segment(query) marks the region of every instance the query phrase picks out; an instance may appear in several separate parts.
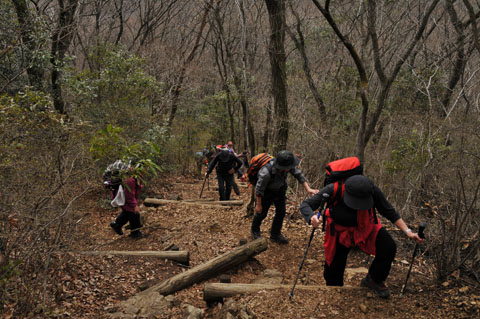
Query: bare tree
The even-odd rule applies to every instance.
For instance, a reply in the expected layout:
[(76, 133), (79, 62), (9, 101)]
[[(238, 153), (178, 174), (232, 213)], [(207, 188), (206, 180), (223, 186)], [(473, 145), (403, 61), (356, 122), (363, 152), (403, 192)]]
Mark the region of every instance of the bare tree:
[(214, 0), (210, 0), (205, 6), (199, 27), (199, 29), (192, 48), (189, 54), (183, 63), (180, 70), (173, 88), (172, 91), (172, 96), (171, 109), (169, 118), (168, 123), (168, 127), (171, 128), (178, 108), (178, 103), (180, 94), (186, 74), (187, 69), (192, 61), (193, 61), (200, 46), (200, 40), (202, 39), (204, 28), (205, 28), (209, 11), (213, 5)]
[(310, 90), (316, 103), (321, 119), (324, 120), (327, 118), (325, 104), (321, 95), (315, 83), (313, 78), (312, 73), (310, 66), (310, 62), (306, 51), (304, 35), (302, 29), (302, 25), (301, 20), (299, 15), (296, 11), (293, 5), (291, 0), (289, 0), (289, 7), (295, 18), (296, 22), (295, 28), (298, 36), (298, 39), (295, 34), (290, 28), (286, 28), (286, 32), (294, 43), (301, 57), (303, 70)]
[[(380, 86), (379, 94), (375, 97), (376, 102), (373, 111), (369, 113), (369, 109), (371, 105), (369, 95), (369, 79), (365, 63), (359, 54), (357, 49), (349, 38), (341, 31), (330, 10), (330, 0), (326, 0), (324, 6), (317, 0), (312, 0), (316, 7), (318, 8), (349, 53), (354, 63), (358, 73), (359, 81), (357, 89), (361, 100), (362, 106), (359, 123), (356, 146), (356, 155), (363, 161), (366, 147), (375, 130), (381, 114), (386, 105), (388, 96), (393, 83), (405, 62), (416, 47), (422, 36), (429, 21), (429, 19), (440, 0), (427, 1), (425, 9), (423, 14), (419, 21), (418, 26), (409, 39), (405, 38), (398, 42), (396, 48), (392, 48), (384, 43), (380, 46), (379, 39), (377, 21), (378, 8), (375, 0), (367, 1), (367, 24), (368, 36), (371, 42), (373, 54), (374, 67)], [(382, 38), (386, 37), (386, 33), (381, 33)], [(388, 75), (386, 70), (390, 70)], [(411, 10), (410, 7), (405, 10)]]

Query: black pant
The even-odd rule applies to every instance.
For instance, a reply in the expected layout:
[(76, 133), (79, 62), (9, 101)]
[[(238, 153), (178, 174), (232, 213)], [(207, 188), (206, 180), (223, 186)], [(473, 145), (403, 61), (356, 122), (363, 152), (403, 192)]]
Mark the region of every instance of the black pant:
[[(389, 274), (391, 266), (396, 254), (396, 245), (393, 239), (383, 226), (378, 232), (375, 243), (376, 251), (375, 257), (369, 269), (368, 273), (375, 283), (379, 283), (385, 281)], [(337, 239), (335, 256), (330, 266), (325, 262), (324, 271), (324, 276), (327, 286), (343, 286), (343, 278), (348, 254), (350, 249), (340, 244)]]
[(230, 200), (230, 197), (232, 189), (232, 185), (234, 182), (234, 176), (235, 175), (226, 173), (227, 174), (221, 174), (217, 172), (217, 176), (218, 184), (220, 199), (221, 201), (226, 200)]
[(260, 227), (262, 222), (266, 217), (270, 207), (273, 203), (275, 206), (275, 215), (272, 223), (271, 232), (271, 236), (276, 236), (281, 234), (281, 230), (286, 211), (286, 201), (285, 190), (275, 192), (266, 190), (262, 199), (262, 212), (259, 214), (255, 214), (252, 222), (251, 231), (254, 232), (260, 232)]
[[(135, 214), (137, 213), (127, 211), (122, 208), (121, 212), (117, 217), (115, 221), (116, 226), (121, 229), (128, 221), (130, 224), (130, 229), (132, 230), (137, 229), (141, 227), (140, 216), (140, 214)], [(137, 233), (140, 231), (138, 230), (134, 231), (131, 232), (133, 233)]]

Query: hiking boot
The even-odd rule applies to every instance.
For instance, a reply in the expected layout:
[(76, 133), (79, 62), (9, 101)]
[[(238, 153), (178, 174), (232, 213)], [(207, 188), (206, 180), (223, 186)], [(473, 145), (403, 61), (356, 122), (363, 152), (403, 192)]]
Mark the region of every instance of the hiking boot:
[(363, 280), (362, 278), (361, 285), (362, 287), (366, 287), (372, 290), (379, 296), (382, 298), (389, 298), (390, 294), (390, 290), (389, 289), (384, 283), (384, 282), (379, 283), (375, 283), (368, 274)]
[(139, 231), (134, 231), (130, 233), (129, 236), (129, 237), (134, 239), (138, 239), (143, 237), (143, 234)]
[(281, 244), (288, 244), (289, 242), (289, 240), (281, 234), (277, 234), (279, 235), (271, 235), (270, 238), (272, 241)]
[(123, 235), (122, 227), (119, 227), (115, 222), (111, 222), (113, 223), (110, 223), (110, 227), (119, 235)]
[(261, 238), (261, 232), (259, 231), (251, 231), (251, 236), (253, 239), (254, 240), (259, 239), (257, 238)]

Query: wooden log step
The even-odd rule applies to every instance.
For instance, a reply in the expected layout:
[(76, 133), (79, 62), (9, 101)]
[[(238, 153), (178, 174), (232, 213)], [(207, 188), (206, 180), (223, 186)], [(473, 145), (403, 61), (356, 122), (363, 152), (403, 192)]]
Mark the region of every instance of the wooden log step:
[(196, 283), (218, 275), (221, 273), (246, 261), (252, 257), (266, 250), (268, 246), (267, 240), (264, 238), (260, 238), (243, 245), (236, 248), (204, 263), (176, 275), (166, 280), (143, 291), (139, 294), (148, 294), (152, 291), (156, 291), (163, 295), (168, 295), (192, 285)]
[(87, 255), (92, 255), (96, 256), (111, 255), (136, 256), (149, 257), (156, 257), (171, 260), (187, 265), (189, 264), (189, 251), (84, 251), (80, 254)]
[(170, 200), (151, 198), (146, 198), (143, 202), (147, 205), (145, 206), (152, 205), (161, 205), (170, 203), (190, 205), (214, 206), (218, 207), (219, 206), (242, 206), (243, 204), (243, 200), (218, 201), (207, 201), (207, 204), (206, 202), (201, 200), (197, 201)]
[[(292, 289), (292, 285), (278, 284), (253, 284), (231, 283), (206, 283), (203, 290), (204, 298), (205, 302), (219, 301), (226, 297), (234, 296), (239, 294), (252, 293), (262, 290), (284, 289), (287, 291)], [(294, 290), (328, 290), (363, 289), (362, 287), (350, 286), (345, 286), (341, 287), (335, 286), (309, 285), (296, 285)]]

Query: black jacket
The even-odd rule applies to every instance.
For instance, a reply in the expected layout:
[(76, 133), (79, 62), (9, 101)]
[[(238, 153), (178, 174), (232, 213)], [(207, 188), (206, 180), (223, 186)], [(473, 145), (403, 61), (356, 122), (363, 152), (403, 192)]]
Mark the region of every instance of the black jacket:
[[(303, 201), (299, 208), (303, 216), (307, 222), (310, 222), (311, 217), (315, 214), (315, 212), (320, 206), (323, 198), (322, 194), (327, 193), (332, 197), (334, 190), (334, 184), (329, 184), (323, 188), (315, 195)], [(374, 208), (383, 216), (393, 223), (400, 219), (400, 216), (388, 201), (379, 187), (375, 185), (373, 194), (374, 204)], [(335, 223), (348, 227), (357, 225), (357, 219), (356, 215), (357, 211), (346, 206), (342, 199), (331, 211), (331, 216)]]
[(216, 169), (217, 173), (217, 174), (226, 175), (224, 174), (229, 174), (228, 172), (232, 167), (236, 172), (243, 165), (242, 161), (232, 153), (229, 153), (228, 159), (226, 161), (222, 161), (218, 155), (209, 163), (207, 173), (210, 174), (217, 165)]

